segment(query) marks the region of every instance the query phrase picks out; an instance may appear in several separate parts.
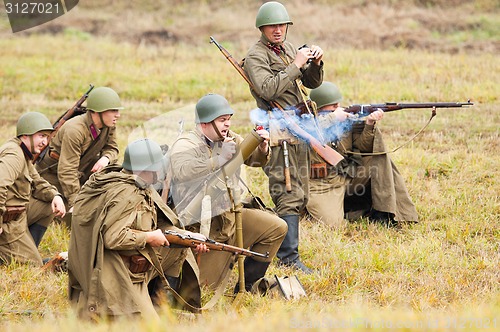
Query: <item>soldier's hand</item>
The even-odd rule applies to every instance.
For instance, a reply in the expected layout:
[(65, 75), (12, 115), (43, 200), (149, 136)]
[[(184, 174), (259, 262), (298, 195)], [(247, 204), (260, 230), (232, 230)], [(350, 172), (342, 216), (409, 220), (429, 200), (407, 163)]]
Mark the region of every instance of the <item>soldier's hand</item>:
[(0, 234), (2, 234), (3, 230), (0, 226)]
[(219, 165), (222, 166), (230, 160), (236, 152), (236, 142), (234, 142), (234, 140), (227, 138), (226, 139), (222, 144), (222, 147), (220, 151), (220, 154), (218, 155)]
[(256, 131), (258, 135), (265, 140), (259, 144), (259, 148), (263, 153), (267, 153), (268, 151), (269, 144), (268, 144), (270, 139), (270, 135), (268, 131), (264, 129), (260, 129), (256, 130)]
[(314, 63), (318, 65), (321, 65), (321, 61), (323, 57), (324, 52), (323, 51), (320, 47), (316, 45), (312, 45), (310, 49), (312, 57)]
[(146, 234), (146, 243), (150, 244), (153, 247), (166, 246), (170, 246), (169, 242), (163, 233), (161, 229), (157, 229), (153, 231), (149, 231), (145, 232)]
[(339, 121), (344, 121), (352, 116), (350, 113), (346, 112), (345, 112), (343, 107), (337, 107), (333, 113), (335, 114), (335, 118)]
[(309, 59), (313, 59), (313, 56), (310, 48), (304, 47), (300, 49), (299, 49), (293, 62), (299, 69), (303, 67), (307, 62)]
[(207, 248), (206, 244), (200, 243), (202, 244), (198, 244), (195, 248), (194, 250), (196, 254), (206, 253), (210, 251), (210, 250), (211, 249)]
[(91, 170), (91, 172), (96, 172), (101, 171), (104, 167), (108, 166), (109, 162), (109, 159), (105, 156), (103, 156), (96, 162)]
[(51, 205), (53, 213), (55, 213), (55, 216), (62, 217), (64, 217), (66, 213), (66, 210), (63, 199), (58, 195), (56, 195), (53, 199)]
[(366, 120), (366, 124), (370, 125), (374, 125), (375, 123), (383, 118), (384, 114), (384, 112), (380, 109), (378, 109), (378, 110), (374, 112), (367, 116)]

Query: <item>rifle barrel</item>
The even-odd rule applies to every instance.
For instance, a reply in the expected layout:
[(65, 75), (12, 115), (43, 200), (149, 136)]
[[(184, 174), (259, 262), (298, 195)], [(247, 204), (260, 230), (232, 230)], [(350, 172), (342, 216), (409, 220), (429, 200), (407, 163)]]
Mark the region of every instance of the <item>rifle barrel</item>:
[(200, 244), (205, 244), (209, 249), (214, 250), (231, 252), (232, 253), (247, 256), (255, 256), (265, 258), (269, 258), (269, 251), (264, 254), (256, 252), (246, 249), (222, 243), (217, 242), (211, 239), (202, 240), (194, 237), (188, 234), (182, 234), (175, 231), (167, 230), (164, 233), (169, 243), (189, 247), (195, 247)]
[(346, 112), (356, 114), (356, 113), (369, 114), (376, 111), (380, 109), (385, 112), (389, 112), (397, 110), (406, 109), (441, 108), (457, 108), (465, 106), (470, 106), (475, 105), (469, 101), (465, 102), (466, 103), (454, 102), (414, 103), (399, 103), (391, 102), (379, 104), (358, 104), (349, 106), (345, 110)]

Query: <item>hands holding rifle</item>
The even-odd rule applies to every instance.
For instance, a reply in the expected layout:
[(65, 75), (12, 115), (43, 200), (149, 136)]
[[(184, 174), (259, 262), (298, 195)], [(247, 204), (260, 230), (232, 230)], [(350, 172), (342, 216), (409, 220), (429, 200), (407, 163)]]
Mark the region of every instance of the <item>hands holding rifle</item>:
[[(334, 114), (337, 121), (345, 121), (346, 119), (355, 118), (355, 115), (352, 114), (344, 111), (346, 109), (345, 108), (338, 106), (333, 113)], [(380, 109), (377, 109), (377, 110), (369, 114), (366, 118), (366, 124), (370, 125), (374, 125), (377, 121), (381, 120), (384, 116), (384, 111)]]
[[(157, 230), (144, 232), (146, 235), (146, 243), (150, 244), (153, 247), (158, 247), (163, 246), (167, 247), (171, 245), (165, 236), (163, 231), (160, 229), (155, 229)], [(208, 239), (200, 233), (195, 233), (187, 231), (183, 233), (193, 238), (198, 239), (201, 241), (205, 241)], [(194, 249), (196, 253), (205, 253), (210, 251), (204, 243), (200, 243)]]
[(377, 121), (381, 120), (384, 116), (384, 112), (380, 109), (377, 109), (376, 111), (368, 115), (366, 119), (366, 124), (370, 125), (374, 125), (376, 122)]

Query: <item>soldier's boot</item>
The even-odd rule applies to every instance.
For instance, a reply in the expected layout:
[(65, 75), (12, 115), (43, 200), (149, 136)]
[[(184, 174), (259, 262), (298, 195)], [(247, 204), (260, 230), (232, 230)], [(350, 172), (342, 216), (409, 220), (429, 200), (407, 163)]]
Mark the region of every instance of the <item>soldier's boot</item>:
[(298, 248), (299, 244), (299, 215), (285, 215), (280, 217), (287, 223), (288, 227), (288, 231), (277, 253), (277, 257), (279, 258), (279, 265), (287, 266), (292, 267), (303, 272), (307, 274), (311, 274), (314, 272), (302, 263), (299, 258)]
[[(250, 293), (255, 282), (264, 277), (267, 270), (271, 262), (265, 262), (257, 261), (250, 257), (246, 257), (244, 261), (244, 268), (245, 290)], [(238, 282), (233, 290), (235, 294), (239, 292), (240, 286)]]
[(45, 227), (35, 223), (35, 224), (30, 225), (29, 228), (30, 233), (35, 243), (36, 247), (38, 247), (47, 229), (47, 227)]

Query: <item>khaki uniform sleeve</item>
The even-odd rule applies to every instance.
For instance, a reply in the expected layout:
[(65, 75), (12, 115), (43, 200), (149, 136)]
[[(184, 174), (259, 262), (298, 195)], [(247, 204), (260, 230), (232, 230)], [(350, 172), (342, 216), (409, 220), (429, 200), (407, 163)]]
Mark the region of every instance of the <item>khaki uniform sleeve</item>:
[[(143, 210), (134, 204), (126, 204), (124, 209), (122, 204), (115, 204), (107, 213), (103, 224), (105, 225), (103, 235), (104, 245), (106, 249), (113, 250), (132, 250), (145, 248), (146, 244), (146, 231), (152, 231), (151, 226), (153, 223), (152, 219), (146, 220), (146, 216), (142, 215)], [(136, 225), (138, 224), (137, 219), (145, 217), (144, 224), (149, 220), (149, 227), (141, 227), (141, 229), (137, 229)], [(121, 197), (124, 195), (116, 196), (116, 200), (128, 201), (126, 197)]]
[(116, 163), (118, 159), (119, 151), (119, 150), (116, 138), (116, 128), (110, 128), (109, 134), (107, 138), (107, 143), (104, 147), (102, 151), (101, 156), (104, 156), (108, 158), (110, 162), (110, 164)]
[(292, 63), (286, 66), (277, 56), (275, 61), (270, 61), (268, 53), (257, 50), (254, 52), (250, 52), (245, 59), (245, 70), (254, 87), (256, 93), (261, 97), (268, 101), (275, 100), (279, 100), (286, 91), (293, 88), (295, 84), (295, 80), (299, 78), (301, 73), (298, 67)]
[(8, 149), (0, 151), (0, 215), (5, 212), (5, 208), (7, 201), (8, 193), (9, 189), (20, 175), (21, 171), (24, 167), (25, 160), (23, 156), (15, 153), (15, 152)]
[(353, 130), (353, 146), (361, 152), (373, 152), (373, 146), (375, 131), (375, 125), (369, 125), (365, 124), (360, 134)]
[(76, 128), (70, 127), (72, 128), (67, 128), (64, 139), (61, 143), (60, 160), (59, 158), (57, 171), (58, 175), (58, 179), (62, 189), (62, 193), (67, 200), (70, 207), (73, 206), (78, 192), (80, 188), (79, 176), (80, 176), (79, 172), (80, 158), (84, 152), (82, 149), (85, 139), (85, 133), (84, 133)]
[(30, 164), (30, 173), (32, 177), (33, 181), (32, 183), (33, 187), (33, 197), (46, 202), (51, 202), (57, 194), (59, 194), (55, 186), (52, 185), (47, 181), (39, 175), (34, 166), (35, 165)]
[[(199, 145), (192, 141), (187, 139), (179, 139), (173, 146), (171, 151), (170, 160), (173, 180), (181, 182), (188, 182), (198, 178), (203, 178), (220, 168), (216, 155), (210, 155), (209, 149), (201, 144)], [(211, 156), (207, 160), (207, 154)]]

